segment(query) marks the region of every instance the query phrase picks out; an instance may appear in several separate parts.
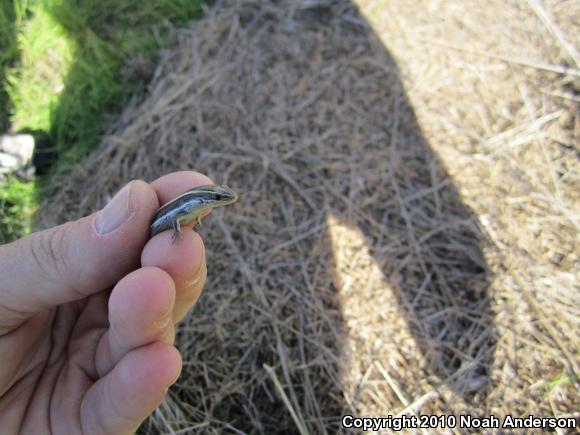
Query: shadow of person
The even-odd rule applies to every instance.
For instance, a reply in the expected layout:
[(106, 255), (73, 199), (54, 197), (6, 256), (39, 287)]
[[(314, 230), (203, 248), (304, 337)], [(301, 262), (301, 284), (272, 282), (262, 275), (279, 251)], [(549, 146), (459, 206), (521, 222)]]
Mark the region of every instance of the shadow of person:
[(209, 432), (284, 433), (332, 433), (340, 429), (341, 415), (387, 416), (402, 413), (458, 413), (466, 405), (476, 413), (485, 405), (495, 345), (494, 321), (488, 292), (490, 275), (481, 250), (486, 238), (420, 128), (404, 88), (399, 67), (352, 2), (344, 1), (218, 2), (203, 19), (181, 33), (178, 45), (164, 57), (144, 103), (126, 112), (118, 126), (69, 183), (63, 182), (56, 200), (62, 221), (91, 210), (79, 210), (74, 191), (82, 192), (84, 204), (98, 205), (130, 178), (152, 179), (170, 171), (193, 168), (229, 185), (241, 195), (238, 204), (223, 212), (215, 211), (201, 230), (206, 241), (209, 275), (206, 292), (178, 331), (177, 342), (185, 360), (182, 376), (157, 414), (144, 425), (142, 431), (192, 430), (196, 428)]
[(186, 41), (187, 59), (173, 60), (161, 74), (187, 70), (189, 83), (173, 77), (157, 84), (159, 96), (179, 87), (183, 94), (175, 97), (182, 114), (163, 121), (167, 139), (177, 150), (153, 137), (139, 139), (144, 155), (157, 155), (156, 171), (162, 173), (175, 167), (175, 162), (204, 171), (241, 192), (236, 212), (226, 211), (216, 227), (206, 229), (210, 273), (209, 290), (181, 339), (189, 362), (180, 392), (172, 403), (201, 401), (196, 414), (246, 432), (285, 433), (306, 429), (319, 434), (340, 428), (340, 416), (348, 413), (379, 416), (401, 412), (459, 412), (461, 404), (475, 411), (485, 401), (494, 351), (494, 325), (488, 292), (490, 276), (481, 248), (486, 239), (473, 213), (463, 202), (453, 182), (422, 133), (404, 89), (398, 66), (351, 1), (217, 6)]

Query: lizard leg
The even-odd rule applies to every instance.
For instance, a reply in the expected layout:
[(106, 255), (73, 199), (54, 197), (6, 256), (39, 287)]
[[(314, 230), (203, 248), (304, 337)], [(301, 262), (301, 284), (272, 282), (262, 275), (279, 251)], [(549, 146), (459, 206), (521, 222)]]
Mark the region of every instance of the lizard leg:
[(194, 226), (193, 225), (193, 230), (196, 231), (200, 228), (201, 228), (202, 224), (202, 216), (198, 216), (196, 220), (196, 222)]
[(172, 243), (175, 243), (181, 236), (181, 231), (180, 224), (178, 220), (173, 220), (172, 222), (173, 234), (172, 239)]
[(196, 232), (202, 225), (202, 219), (203, 219), (209, 214), (209, 210), (199, 214), (196, 219), (196, 222), (193, 228)]

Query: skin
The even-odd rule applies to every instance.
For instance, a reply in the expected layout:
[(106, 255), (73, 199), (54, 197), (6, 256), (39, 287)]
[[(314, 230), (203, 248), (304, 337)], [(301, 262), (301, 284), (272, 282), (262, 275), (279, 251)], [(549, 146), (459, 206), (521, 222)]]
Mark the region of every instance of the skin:
[(107, 434), (130, 434), (161, 403), (168, 389), (177, 379), (181, 370), (181, 356), (173, 345), (175, 326), (198, 299), (206, 280), (205, 252), (201, 236), (187, 229), (178, 243), (172, 244), (172, 231), (165, 231), (149, 240), (149, 225), (159, 206), (182, 192), (197, 186), (212, 183), (206, 176), (193, 172), (177, 172), (162, 177), (149, 184), (142, 181), (131, 181), (113, 200), (124, 217), (111, 220), (110, 214), (102, 211), (81, 219), (30, 236), (0, 247), (0, 393), (0, 418), (2, 433)]

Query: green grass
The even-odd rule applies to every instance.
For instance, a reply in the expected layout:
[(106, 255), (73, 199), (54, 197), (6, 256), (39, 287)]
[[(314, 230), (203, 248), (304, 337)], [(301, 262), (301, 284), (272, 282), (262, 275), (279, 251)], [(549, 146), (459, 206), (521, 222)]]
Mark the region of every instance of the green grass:
[(7, 76), (10, 70), (18, 60), (20, 56), (16, 36), (25, 17), (25, 12), (27, 3), (23, 1), (13, 2), (10, 0), (3, 0), (0, 4), (0, 132), (8, 129), (9, 114), (11, 110), (11, 103), (7, 91)]
[(562, 374), (554, 379), (545, 383), (542, 387), (546, 392), (550, 392), (553, 388), (563, 384), (576, 383), (580, 380), (578, 376), (572, 375), (574, 376), (569, 376), (565, 374)]
[[(33, 130), (47, 132), (59, 153), (58, 161), (52, 173), (62, 172), (81, 159), (98, 144), (104, 132), (132, 95), (143, 92), (151, 76), (158, 50), (172, 41), (168, 24), (179, 26), (191, 19), (200, 16), (202, 0), (2, 0), (0, 12), (0, 132), (6, 131), (10, 125), (12, 131)], [(51, 186), (51, 175), (46, 179), (26, 187), (26, 183), (13, 179), (0, 183), (0, 191), (16, 205), (0, 209), (0, 221), (12, 222), (24, 216), (40, 195), (35, 194), (39, 186)], [(31, 231), (29, 223), (22, 226), (0, 225), (0, 241), (10, 241)]]
[(8, 76), (8, 92), (13, 106), (11, 122), (14, 131), (18, 131), (26, 128), (36, 130), (49, 131), (51, 127), (51, 109), (56, 106), (62, 93), (64, 86), (65, 75), (73, 59), (71, 43), (60, 25), (56, 22), (48, 11), (38, 4), (29, 7), (30, 17), (20, 26), (17, 41), (20, 48), (21, 57), (19, 66), (10, 70)]
[(29, 231), (33, 214), (37, 206), (35, 182), (24, 182), (14, 178), (9, 178), (0, 189), (0, 243), (4, 243), (10, 241), (9, 237), (14, 235), (23, 234)]

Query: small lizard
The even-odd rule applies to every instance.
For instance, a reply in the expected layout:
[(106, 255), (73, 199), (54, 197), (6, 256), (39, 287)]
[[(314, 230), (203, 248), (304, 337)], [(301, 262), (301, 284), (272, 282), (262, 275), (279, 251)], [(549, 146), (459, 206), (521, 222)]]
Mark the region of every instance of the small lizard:
[(158, 210), (153, 219), (151, 226), (151, 237), (167, 229), (173, 229), (173, 242), (180, 238), (181, 234), (181, 224), (187, 224), (195, 221), (195, 226), (199, 226), (203, 217), (208, 215), (211, 209), (231, 204), (237, 201), (238, 197), (228, 186), (206, 185), (193, 188), (183, 193), (165, 204)]

